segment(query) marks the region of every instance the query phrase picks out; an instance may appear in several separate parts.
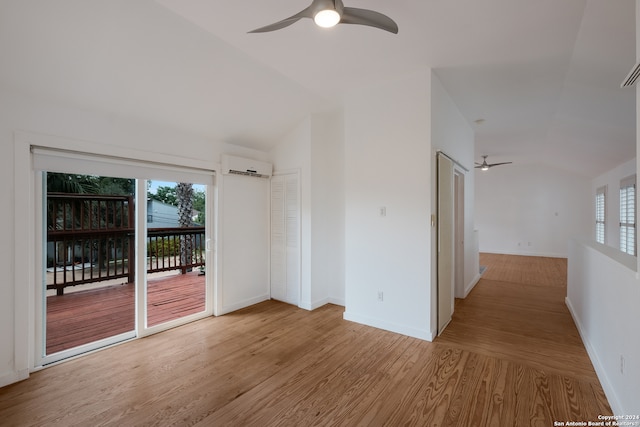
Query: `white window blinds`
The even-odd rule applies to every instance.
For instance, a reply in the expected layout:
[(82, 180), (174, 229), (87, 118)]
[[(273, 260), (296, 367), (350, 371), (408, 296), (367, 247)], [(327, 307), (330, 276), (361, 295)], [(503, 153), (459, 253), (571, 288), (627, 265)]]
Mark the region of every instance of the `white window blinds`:
[(174, 165), (98, 155), (41, 147), (32, 146), (31, 150), (33, 154), (33, 170), (64, 173), (73, 173), (91, 175), (97, 175), (166, 181), (189, 182), (198, 184), (213, 185), (214, 179), (213, 171)]
[(620, 250), (631, 255), (636, 255), (635, 199), (636, 176), (634, 175), (621, 180), (620, 186)]
[(596, 190), (595, 203), (595, 219), (596, 221), (595, 234), (596, 242), (604, 244), (605, 242), (605, 229), (606, 213), (605, 209), (606, 193), (606, 186), (602, 186)]

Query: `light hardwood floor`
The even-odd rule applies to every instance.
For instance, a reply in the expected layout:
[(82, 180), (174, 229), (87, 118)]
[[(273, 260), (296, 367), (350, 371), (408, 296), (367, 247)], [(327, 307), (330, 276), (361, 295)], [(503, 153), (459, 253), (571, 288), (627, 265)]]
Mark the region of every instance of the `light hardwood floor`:
[(29, 380), (0, 389), (0, 424), (4, 426), (190, 425), (207, 426), (411, 425), (422, 426), (552, 426), (555, 421), (590, 421), (611, 411), (563, 301), (566, 284), (566, 260), (498, 256), (482, 254), (481, 263), (489, 267), (484, 277), (465, 301), (457, 301), (455, 317), (442, 336), (431, 343), (342, 320), (343, 307), (328, 305), (310, 313), (279, 302), (266, 302), (229, 315), (200, 321), (147, 338), (137, 340), (34, 373)]

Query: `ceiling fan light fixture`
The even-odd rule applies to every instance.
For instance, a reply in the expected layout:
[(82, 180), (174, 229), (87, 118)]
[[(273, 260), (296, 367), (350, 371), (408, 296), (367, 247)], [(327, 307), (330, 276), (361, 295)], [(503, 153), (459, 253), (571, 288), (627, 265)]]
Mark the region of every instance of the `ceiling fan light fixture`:
[(325, 28), (330, 28), (338, 24), (354, 24), (372, 27), (384, 30), (394, 34), (398, 34), (398, 25), (393, 19), (381, 13), (372, 10), (355, 8), (345, 7), (342, 0), (311, 0), (311, 4), (301, 11), (289, 17), (269, 25), (248, 32), (251, 33), (261, 33), (279, 30), (289, 26), (297, 22), (302, 19), (313, 19), (317, 26)]
[(482, 155), (483, 161), (484, 162), (480, 163), (476, 162), (476, 166), (475, 167), (476, 169), (480, 169), (482, 171), (486, 171), (490, 169), (491, 167), (509, 164), (513, 163), (512, 162), (508, 162), (490, 163), (492, 164), (487, 163), (487, 159), (488, 155)]
[(339, 23), (341, 18), (340, 14), (336, 10), (332, 9), (326, 9), (322, 10), (315, 14), (314, 18), (314, 22), (320, 27), (325, 28), (329, 28), (333, 27)]

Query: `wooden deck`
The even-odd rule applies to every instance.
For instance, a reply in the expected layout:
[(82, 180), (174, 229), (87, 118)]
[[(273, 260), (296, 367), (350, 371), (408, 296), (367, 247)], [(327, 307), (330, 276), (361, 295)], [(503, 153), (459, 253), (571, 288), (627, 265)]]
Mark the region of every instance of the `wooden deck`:
[[(135, 320), (135, 301), (134, 284), (126, 283), (70, 293), (60, 296), (47, 296), (46, 352), (50, 354), (91, 342), (134, 330)], [(205, 310), (205, 276), (201, 276), (195, 271), (184, 275), (180, 274), (148, 280), (148, 325), (153, 326)]]

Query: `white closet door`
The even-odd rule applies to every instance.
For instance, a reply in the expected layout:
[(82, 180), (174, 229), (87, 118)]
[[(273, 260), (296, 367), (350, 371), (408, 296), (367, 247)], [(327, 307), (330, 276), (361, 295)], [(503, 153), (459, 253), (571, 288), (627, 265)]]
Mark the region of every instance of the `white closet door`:
[(455, 266), (454, 239), (454, 171), (453, 162), (442, 155), (438, 155), (438, 268), (437, 272), (438, 284), (438, 334), (442, 332), (451, 320), (454, 309), (454, 270)]
[(297, 173), (274, 175), (271, 181), (271, 298), (295, 305), (299, 305), (300, 283), (300, 215), (299, 179)]

